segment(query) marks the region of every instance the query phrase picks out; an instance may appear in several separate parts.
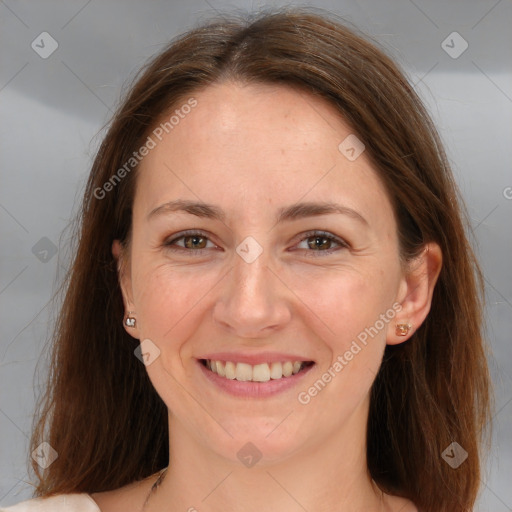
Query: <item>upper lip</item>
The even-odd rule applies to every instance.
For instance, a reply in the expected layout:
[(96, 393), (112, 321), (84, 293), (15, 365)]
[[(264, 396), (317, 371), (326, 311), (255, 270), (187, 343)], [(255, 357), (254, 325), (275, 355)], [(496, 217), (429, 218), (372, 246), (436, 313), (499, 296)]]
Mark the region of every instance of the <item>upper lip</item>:
[(266, 363), (291, 361), (308, 362), (314, 360), (305, 357), (287, 353), (265, 352), (256, 354), (252, 354), (235, 352), (218, 352), (206, 354), (198, 358), (199, 359), (219, 361), (229, 361), (238, 363), (239, 362), (254, 365)]

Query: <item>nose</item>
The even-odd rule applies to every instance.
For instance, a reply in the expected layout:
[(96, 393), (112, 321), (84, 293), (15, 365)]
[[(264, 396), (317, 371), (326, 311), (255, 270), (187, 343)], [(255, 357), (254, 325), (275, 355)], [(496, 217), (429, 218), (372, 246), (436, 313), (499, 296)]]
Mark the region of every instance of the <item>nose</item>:
[(291, 320), (290, 292), (282, 281), (270, 267), (271, 263), (265, 251), (256, 260), (249, 263), (239, 256), (235, 255), (233, 267), (222, 281), (222, 287), (214, 308), (214, 320), (232, 335), (242, 338), (261, 338), (282, 329)]

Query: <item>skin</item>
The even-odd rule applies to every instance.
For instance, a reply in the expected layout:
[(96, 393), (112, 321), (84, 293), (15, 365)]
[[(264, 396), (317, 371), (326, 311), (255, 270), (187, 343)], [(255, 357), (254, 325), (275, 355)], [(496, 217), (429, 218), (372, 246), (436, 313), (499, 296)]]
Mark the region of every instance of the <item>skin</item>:
[[(126, 251), (115, 241), (111, 250), (118, 261), (126, 310), (135, 312), (137, 326), (126, 330), (138, 340), (150, 339), (161, 353), (147, 368), (150, 379), (169, 410), (170, 468), (145, 510), (210, 512), (222, 510), (310, 512), (380, 510), (410, 512), (417, 510), (411, 502), (384, 494), (373, 484), (366, 467), (366, 427), (370, 390), (387, 344), (405, 343), (427, 316), (442, 259), (439, 247), (433, 243), (405, 269), (400, 263), (396, 221), (383, 185), (364, 152), (354, 161), (349, 161), (337, 147), (352, 131), (327, 102), (287, 87), (226, 82), (193, 94), (199, 104), (142, 160), (134, 202), (132, 240)], [(251, 399), (233, 397), (217, 389), (202, 376), (195, 359), (211, 351), (270, 352), (296, 353), (317, 363), (298, 386), (272, 397)], [(297, 400), (298, 392), (305, 391), (346, 352), (355, 338), (397, 302), (402, 308), (306, 406)], [(154, 477), (121, 489), (92, 495), (104, 512), (140, 510)], [(302, 201), (335, 201), (358, 212), (366, 221), (336, 213), (275, 223), (277, 209)], [(148, 217), (149, 212), (165, 202), (177, 199), (201, 200), (225, 210), (224, 222), (176, 212)], [(246, 263), (235, 250), (247, 236), (252, 236), (264, 250), (254, 262)], [(255, 445), (263, 457), (251, 469), (243, 466), (236, 454), (248, 441)], [(190, 229), (202, 230), (206, 239), (198, 242), (201, 250), (185, 248), (180, 233)], [(315, 250), (315, 236), (303, 234), (320, 229), (344, 240), (348, 246), (328, 241)], [(395, 334), (396, 323), (412, 323), (408, 337)], [(175, 252), (164, 244), (174, 239)]]

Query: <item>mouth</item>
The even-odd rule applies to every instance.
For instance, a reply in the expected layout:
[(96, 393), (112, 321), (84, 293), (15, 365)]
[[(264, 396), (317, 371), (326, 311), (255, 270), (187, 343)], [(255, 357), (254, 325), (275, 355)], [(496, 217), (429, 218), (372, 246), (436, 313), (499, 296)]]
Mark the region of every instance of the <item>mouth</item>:
[(200, 364), (210, 372), (225, 380), (231, 381), (261, 383), (267, 383), (270, 381), (279, 381), (291, 379), (297, 375), (303, 373), (309, 369), (315, 364), (314, 361), (278, 361), (266, 362), (253, 365), (243, 362), (226, 361), (209, 359), (199, 359)]

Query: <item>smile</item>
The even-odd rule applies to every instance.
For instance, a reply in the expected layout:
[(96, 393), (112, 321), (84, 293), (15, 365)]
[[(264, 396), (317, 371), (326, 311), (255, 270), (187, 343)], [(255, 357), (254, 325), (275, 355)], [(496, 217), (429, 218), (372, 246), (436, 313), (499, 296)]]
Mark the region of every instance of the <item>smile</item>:
[(253, 365), (241, 362), (224, 361), (204, 359), (200, 362), (212, 372), (225, 379), (234, 380), (245, 382), (267, 382), (271, 380), (277, 380), (290, 377), (315, 364), (311, 361), (291, 361), (264, 363)]

